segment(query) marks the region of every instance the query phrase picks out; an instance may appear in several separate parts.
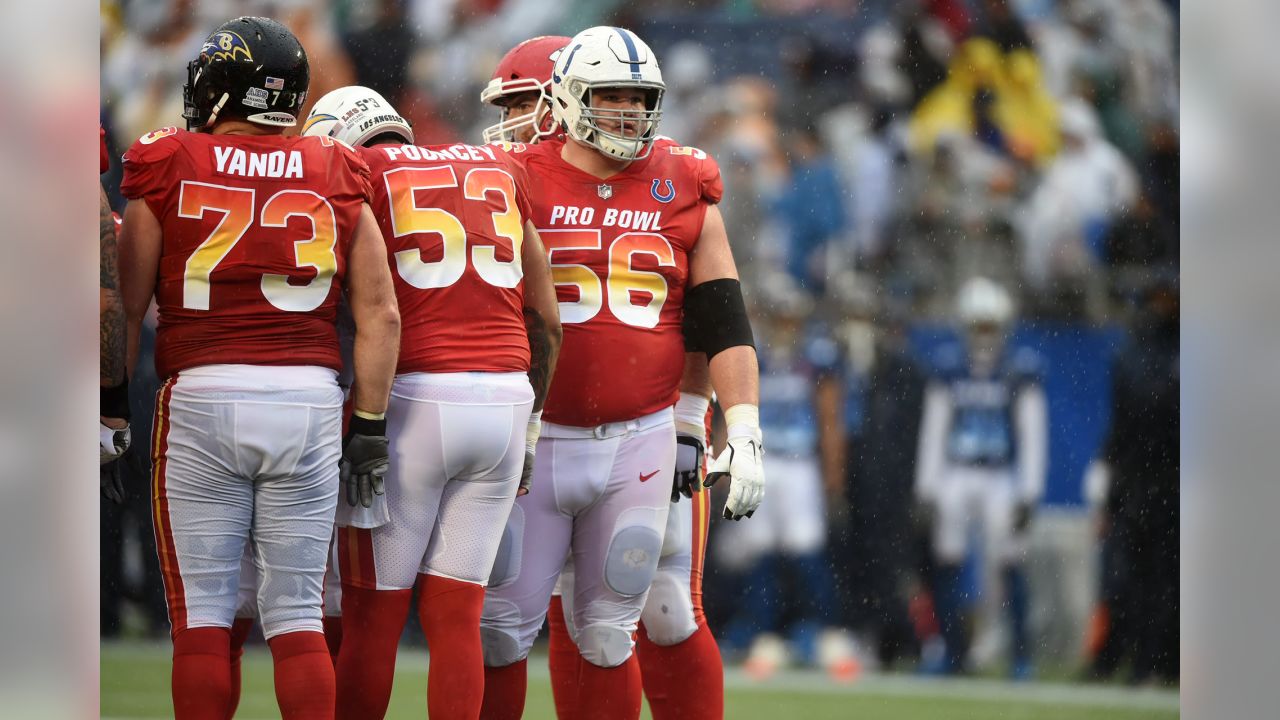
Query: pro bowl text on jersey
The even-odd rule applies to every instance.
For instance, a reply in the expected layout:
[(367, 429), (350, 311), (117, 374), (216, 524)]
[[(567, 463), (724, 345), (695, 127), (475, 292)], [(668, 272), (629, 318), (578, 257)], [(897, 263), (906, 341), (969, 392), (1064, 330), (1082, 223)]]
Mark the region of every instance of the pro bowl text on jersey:
[(614, 227), (631, 230), (651, 232), (659, 232), (663, 231), (661, 211), (644, 211), (629, 209), (607, 208), (599, 215), (599, 225), (595, 225), (597, 217), (595, 208), (589, 206), (553, 205), (549, 221), (549, 226), (571, 226)]

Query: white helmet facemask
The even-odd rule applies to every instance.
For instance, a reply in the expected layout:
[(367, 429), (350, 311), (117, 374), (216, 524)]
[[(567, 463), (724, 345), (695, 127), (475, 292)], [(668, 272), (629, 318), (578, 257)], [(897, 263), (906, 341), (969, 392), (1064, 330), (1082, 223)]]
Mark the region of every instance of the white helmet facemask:
[[(648, 157), (657, 134), (665, 86), (655, 57), (646, 44), (627, 29), (600, 26), (587, 29), (575, 36), (561, 53), (554, 70), (551, 84), (552, 114), (570, 137), (597, 150), (613, 159), (631, 161)], [(644, 94), (644, 109), (608, 109), (593, 106), (595, 96), (607, 89), (636, 89)], [(634, 133), (625, 132), (634, 128)]]
[[(494, 80), (482, 91), (481, 98), (485, 103), (501, 105), (501, 121), (487, 127), (482, 132), (483, 141), (487, 143), (500, 142), (517, 142), (516, 133), (526, 127), (533, 127), (533, 141), (554, 134), (554, 125), (547, 116), (551, 109), (551, 101), (545, 86), (530, 78), (504, 82)], [(506, 97), (512, 99), (516, 96), (526, 92), (538, 92), (538, 99), (532, 112), (511, 118), (509, 107), (501, 103), (499, 98)]]

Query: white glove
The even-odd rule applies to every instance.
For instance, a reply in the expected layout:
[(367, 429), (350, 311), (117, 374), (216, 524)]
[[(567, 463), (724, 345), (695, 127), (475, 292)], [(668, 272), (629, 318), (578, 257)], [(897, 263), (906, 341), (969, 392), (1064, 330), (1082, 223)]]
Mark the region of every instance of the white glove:
[(726, 447), (712, 464), (704, 485), (711, 488), (721, 477), (728, 476), (731, 483), (728, 497), (723, 510), (723, 518), (737, 520), (745, 517), (751, 517), (762, 501), (765, 491), (765, 480), (762, 461), (764, 451), (758, 417), (758, 409), (755, 405), (739, 404), (725, 410), (725, 418), (728, 429)]
[(519, 486), (517, 492), (517, 497), (528, 494), (531, 488), (532, 476), (537, 442), (540, 436), (542, 410), (531, 413), (529, 419), (526, 434), (525, 458)]
[(128, 425), (120, 429), (112, 429), (100, 421), (100, 466), (105, 465), (120, 458), (129, 447), (131, 443), (131, 431)]

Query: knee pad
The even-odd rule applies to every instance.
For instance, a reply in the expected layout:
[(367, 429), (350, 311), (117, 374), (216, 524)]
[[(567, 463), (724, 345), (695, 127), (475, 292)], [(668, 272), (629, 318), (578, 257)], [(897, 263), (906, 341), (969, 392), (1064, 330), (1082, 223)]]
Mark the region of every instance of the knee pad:
[(488, 579), (487, 587), (497, 587), (514, 580), (519, 574), (522, 556), (522, 544), (520, 540), (523, 536), (524, 521), (523, 512), (519, 505), (513, 505), (508, 521), (503, 530), (496, 557)]
[(680, 643), (689, 638), (697, 629), (687, 576), (683, 577), (660, 570), (653, 579), (642, 615), (646, 636), (657, 645), (667, 647)]
[(606, 624), (593, 624), (582, 629), (578, 635), (577, 642), (582, 658), (588, 662), (599, 667), (608, 668), (615, 667), (625, 662), (632, 653), (633, 644), (631, 633), (614, 625)]
[(482, 625), (480, 631), (484, 666), (489, 667), (504, 667), (520, 661), (526, 656), (528, 652), (522, 652), (518, 638), (506, 630)]
[(623, 596), (635, 596), (644, 593), (652, 582), (659, 560), (662, 544), (662, 537), (655, 529), (643, 525), (631, 525), (617, 530), (610, 542), (605, 564), (604, 581), (611, 590)]
[(533, 635), (528, 637), (527, 642), (522, 642), (522, 636), (528, 629), (523, 621), (519, 606), (514, 603), (488, 595), (485, 599), (482, 614), (480, 632), (484, 663), (487, 667), (503, 667), (519, 661), (526, 657), (539, 627), (533, 627)]

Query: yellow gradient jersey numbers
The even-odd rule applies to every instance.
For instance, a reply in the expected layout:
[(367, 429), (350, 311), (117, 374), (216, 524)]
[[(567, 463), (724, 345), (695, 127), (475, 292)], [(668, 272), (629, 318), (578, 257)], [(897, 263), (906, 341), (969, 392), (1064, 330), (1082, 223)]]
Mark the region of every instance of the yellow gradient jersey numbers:
[[(274, 194), (262, 207), (259, 222), (262, 227), (285, 228), (292, 217), (304, 217), (311, 223), (311, 238), (295, 242), (295, 261), (298, 267), (313, 267), (317, 274), (305, 285), (291, 285), (287, 275), (267, 274), (261, 280), (262, 291), (267, 300), (278, 309), (291, 312), (307, 312), (318, 308), (328, 295), (337, 270), (336, 245), (336, 218), (331, 204), (324, 198), (311, 191), (289, 190)], [(178, 215), (183, 218), (202, 219), (208, 211), (223, 215), (211, 233), (188, 258), (185, 267), (183, 289), (183, 308), (206, 311), (210, 308), (211, 280), (214, 271), (240, 240), (254, 221), (255, 191), (183, 180), (180, 190)]]
[(265, 274), (260, 285), (264, 295), (274, 306), (286, 311), (309, 312), (319, 307), (328, 296), (337, 267), (335, 249), (337, 236), (335, 212), (328, 201), (314, 192), (306, 190), (287, 190), (273, 195), (263, 207), (260, 222), (263, 227), (284, 228), (291, 217), (302, 217), (308, 219), (312, 227), (312, 237), (294, 242), (295, 262), (298, 267), (310, 267), (316, 270), (316, 276), (306, 285), (290, 285), (288, 275)]
[[(569, 251), (601, 250), (601, 232), (597, 229), (554, 229), (538, 231), (547, 250), (553, 280), (560, 298), (559, 305), (561, 323), (583, 323), (597, 316), (603, 305), (602, 283), (599, 276), (589, 266), (558, 261), (557, 254)], [(565, 299), (566, 294), (577, 297), (575, 299)]]
[[(383, 174), (389, 199), (393, 235), (397, 238), (419, 234), (437, 235), (442, 239), (443, 251), (439, 260), (424, 261), (419, 248), (404, 250), (395, 253), (397, 271), (408, 284), (420, 289), (443, 288), (457, 282), (465, 271), (468, 258), (466, 229), (454, 214), (439, 208), (418, 206), (416, 191), (459, 187), (457, 177), (451, 165), (424, 168), (398, 168)], [(514, 258), (507, 262), (497, 260), (497, 246), (477, 244), (470, 249), (470, 259), (478, 275), (490, 285), (514, 289), (522, 279), (521, 251), (524, 237), (523, 223), (515, 199), (515, 183), (507, 172), (493, 168), (474, 168), (467, 172), (462, 184), (466, 200), (486, 203), (490, 206), (494, 233), (510, 242)]]
[(670, 244), (661, 234), (631, 231), (615, 238), (609, 247), (607, 277), (603, 278), (586, 265), (563, 262), (566, 252), (602, 250), (601, 230), (595, 229), (549, 229), (539, 231), (548, 251), (553, 278), (560, 299), (559, 306), (561, 323), (583, 323), (595, 317), (603, 309), (606, 293), (610, 312), (622, 323), (641, 328), (656, 327), (668, 295), (667, 279), (655, 271), (634, 269), (636, 255), (651, 255), (659, 266), (676, 267), (675, 256)]
[(183, 308), (196, 310), (208, 310), (210, 306), (210, 280), (212, 272), (241, 238), (252, 223), (256, 195), (252, 189), (233, 188), (184, 180), (180, 187), (178, 216), (183, 218), (202, 219), (206, 212), (221, 213), (222, 218), (209, 236), (199, 245), (186, 262), (183, 287)]
[(659, 266), (676, 267), (674, 252), (668, 241), (659, 234), (642, 232), (629, 232), (617, 237), (611, 245), (609, 253), (609, 276), (607, 282), (610, 309), (617, 318), (625, 324), (651, 329), (656, 326), (668, 294), (668, 285), (665, 277), (658, 273), (646, 270), (635, 270), (633, 264), (636, 255), (649, 255), (655, 258)]

